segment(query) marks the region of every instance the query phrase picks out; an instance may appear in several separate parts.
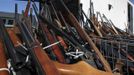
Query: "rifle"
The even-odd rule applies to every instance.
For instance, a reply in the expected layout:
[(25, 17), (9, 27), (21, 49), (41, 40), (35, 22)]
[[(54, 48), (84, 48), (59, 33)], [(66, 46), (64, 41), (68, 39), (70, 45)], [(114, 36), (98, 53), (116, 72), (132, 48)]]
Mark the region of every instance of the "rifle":
[[(64, 25), (66, 27), (66, 31), (69, 33), (71, 33), (71, 29), (70, 28), (67, 24), (64, 18), (61, 13), (62, 12), (59, 12), (59, 16), (58, 17), (58, 15), (55, 8), (54, 7), (53, 3), (50, 1), (50, 4), (56, 17), (57, 18), (53, 20), (58, 24), (56, 25), (60, 28), (58, 29), (64, 29), (62, 25)], [(67, 49), (67, 45), (64, 40), (61, 36), (57, 36), (57, 40), (58, 38), (60, 42), (61, 40), (60, 44), (65, 48), (63, 49)], [(59, 19), (59, 17), (60, 16), (61, 19)], [(57, 20), (56, 21), (56, 19), (57, 19)], [(61, 23), (62, 23), (62, 24), (61, 25)]]
[[(9, 72), (7, 64), (7, 58), (6, 60), (7, 56), (6, 58), (6, 53), (5, 53), (3, 44), (1, 38), (0, 41), (0, 75), (9, 75)], [(1, 36), (2, 36), (2, 35), (1, 34)]]
[[(50, 1), (50, 5), (51, 5), (52, 9), (56, 17), (56, 19), (54, 21), (57, 23), (58, 26), (60, 28), (63, 29), (63, 26), (61, 25), (61, 22), (56, 11), (56, 9), (54, 7), (53, 3)], [(61, 36), (57, 36), (57, 39), (62, 42), (60, 42), (60, 45), (64, 47), (64, 49), (67, 49), (67, 46), (64, 40)], [(61, 17), (64, 23), (65, 23), (64, 18), (61, 16)], [(67, 31), (69, 31), (69, 28), (66, 26), (67, 27)], [(59, 12), (60, 15), (62, 14)], [(56, 20), (57, 19), (57, 20)]]
[(40, 45), (40, 44), (37, 39), (34, 39), (32, 35), (27, 28), (25, 24), (24, 26), (24, 22), (21, 22), (17, 21), (17, 24), (18, 26), (24, 41), (25, 42), (28, 49), (29, 53), (30, 54), (32, 58), (31, 58), (34, 63), (36, 71), (38, 74), (39, 75), (59, 75), (58, 71), (53, 63), (49, 58), (46, 53), (45, 53)]
[(92, 0), (90, 0), (90, 19), (92, 19), (94, 15), (94, 8)]
[[(54, 38), (55, 37), (55, 35), (54, 36), (50, 32), (49, 30), (48, 27), (41, 22), (39, 19), (39, 27), (41, 31), (43, 36), (43, 39), (46, 41), (46, 39), (49, 39), (47, 40), (47, 45), (49, 45), (52, 44), (56, 42)], [(62, 51), (60, 49), (58, 45), (55, 45), (51, 47), (52, 48), (51, 51), (53, 51), (53, 53), (55, 54), (56, 57), (56, 56), (59, 62), (61, 62), (61, 63), (65, 63), (65, 59), (62, 53)], [(42, 9), (41, 15), (42, 14), (42, 16), (46, 16), (45, 14), (46, 14), (47, 12), (45, 14), (43, 14), (44, 12), (43, 11), (44, 8)], [(47, 5), (44, 6), (49, 7)], [(49, 16), (48, 14), (47, 16)], [(34, 7), (35, 8), (35, 7)], [(47, 8), (48, 9), (48, 8)], [(50, 17), (49, 17), (50, 18)], [(49, 40), (49, 41), (48, 41)]]
[(104, 66), (104, 69), (108, 72), (112, 72), (108, 62), (106, 60), (103, 56), (99, 50), (93, 42), (92, 40), (85, 31), (86, 30), (84, 30), (80, 27), (79, 23), (72, 13), (71, 13), (64, 3), (63, 0), (59, 0), (59, 2), (65, 10), (66, 12), (66, 16), (70, 21), (72, 24), (77, 30), (80, 36), (85, 40), (86, 40), (91, 47), (96, 53), (100, 59), (100, 60)]
[(27, 75), (31, 75), (31, 73), (29, 69), (28, 70), (29, 66), (27, 65), (28, 61), (24, 60), (28, 57), (26, 57), (27, 55), (25, 51), (17, 42), (19, 42), (19, 40), (15, 35), (15, 33), (9, 30), (8, 29), (8, 33), (5, 27), (3, 26), (5, 25), (0, 25), (1, 27), (0, 26), (1, 30), (0, 28), (1, 32), (2, 36), (3, 35), (2, 39), (5, 46), (5, 47), (9, 61), (9, 63), (12, 65), (10, 66), (14, 69), (11, 69), (11, 74), (13, 71), (17, 74), (15, 75), (25, 75), (23, 74)]
[[(14, 30), (10, 29), (7, 29), (7, 31), (12, 42), (13, 42), (15, 49), (18, 54), (22, 55), (21, 59), (22, 58), (23, 58), (27, 56), (27, 52), (25, 48), (23, 47), (22, 42), (15, 33)], [(24, 59), (24, 61), (25, 61), (25, 60)]]
[[(116, 33), (118, 35), (119, 34), (115, 29), (115, 27), (111, 24), (110, 23), (106, 16), (103, 14), (103, 17), (106, 21), (105, 27), (107, 27), (108, 32), (109, 32), (115, 35)], [(107, 24), (108, 24), (108, 25), (107, 26)], [(111, 26), (108, 26), (109, 25)]]
[[(46, 36), (47, 36), (45, 32), (43, 31), (42, 30), (42, 26), (40, 29), (40, 26), (38, 30), (37, 37), (40, 39), (38, 40), (43, 42), (43, 46), (42, 44), (43, 48), (45, 46), (47, 46), (51, 44), (49, 40)], [(52, 60), (56, 60), (56, 57), (53, 51), (52, 47), (48, 47), (50, 48), (45, 49), (46, 52)], [(38, 23), (42, 25), (44, 23), (40, 22)]]
[[(32, 31), (32, 20), (34, 16), (32, 14), (32, 9), (30, 8), (31, 4), (31, 0), (28, 0), (27, 5), (25, 9), (22, 13), (23, 15), (22, 20), (24, 20), (27, 26), (30, 31), (31, 33)], [(30, 12), (30, 16), (28, 16), (29, 10)]]
[[(94, 21), (96, 20), (92, 19), (94, 20), (93, 22), (89, 19), (88, 18), (83, 10), (82, 11), (82, 12), (89, 23), (94, 29), (99, 36), (102, 37), (103, 37), (102, 33), (100, 32), (95, 24), (95, 22)], [(93, 17), (95, 17), (94, 15)], [(92, 23), (94, 22), (94, 24)]]
[(77, 39), (78, 42), (82, 44), (83, 44), (83, 43), (82, 39), (78, 36), (78, 33), (75, 28), (70, 26), (65, 20), (65, 19), (62, 14), (63, 13), (59, 12), (60, 18), (61, 16), (61, 21), (63, 21), (63, 25), (65, 25), (66, 29), (65, 31), (69, 34), (71, 34), (70, 38), (71, 37)]
[(110, 24), (111, 24), (113, 29), (118, 36), (119, 34), (119, 32), (117, 31), (115, 26), (111, 20), (109, 20)]
[(22, 62), (19, 58), (17, 53), (14, 47), (14, 45), (9, 37), (9, 36), (4, 26), (4, 22), (3, 24), (2, 20), (0, 20), (0, 27), (1, 35), (3, 35), (2, 38), (3, 41), (7, 51), (7, 53), (9, 57), (10, 60), (11, 58), (11, 63), (14, 68), (17, 69), (18, 69), (18, 65), (19, 67)]
[[(97, 16), (98, 24), (100, 27), (100, 31), (103, 35), (103, 37), (107, 35), (107, 33), (106, 33), (104, 29), (103, 31), (103, 26), (105, 25), (102, 25), (104, 22), (100, 12), (97, 12)], [(101, 21), (99, 23), (99, 16), (100, 18)]]
[(10, 37), (5, 27), (4, 28), (4, 23), (3, 25), (2, 20), (0, 20), (1, 25), (0, 26), (1, 33), (3, 42), (5, 46), (4, 47), (7, 53), (7, 58), (9, 59), (9, 63), (11, 64), (12, 69), (10, 69), (11, 73), (14, 71), (16, 74), (17, 75), (23, 75), (25, 72), (25, 75), (31, 75), (31, 73), (25, 68), (23, 67), (25, 66), (24, 63), (25, 65), (24, 61), (19, 53), (24, 53), (20, 51), (22, 49), (18, 50), (20, 49), (16, 50), (18, 49), (15, 47), (13, 42), (12, 42)]
[[(85, 53), (87, 52), (87, 49), (85, 48), (81, 45), (75, 40), (73, 40), (75, 39), (71, 37), (63, 31), (55, 26), (54, 24), (53, 26), (53, 23), (48, 21), (47, 19), (43, 17), (39, 14), (38, 14), (36, 10), (34, 9), (34, 10), (37, 17), (40, 22), (41, 20), (43, 24), (44, 23), (45, 26), (47, 23), (47, 26), (55, 31), (57, 35), (61, 36), (66, 40), (73, 44), (75, 47), (76, 49), (77, 47)], [(92, 55), (89, 51), (89, 55), (91, 55), (92, 57)], [(33, 5), (33, 9), (34, 7)], [(63, 35), (64, 35), (64, 36), (63, 37)]]
[[(58, 45), (53, 45), (55, 46), (52, 46), (54, 52), (57, 57), (57, 59), (60, 61), (58, 62), (65, 63), (65, 59), (61, 51), (60, 52), (60, 47), (59, 49)], [(45, 25), (40, 26), (44, 28), (42, 28), (43, 30), (46, 34), (51, 44), (55, 42), (55, 41), (52, 35), (49, 31)]]

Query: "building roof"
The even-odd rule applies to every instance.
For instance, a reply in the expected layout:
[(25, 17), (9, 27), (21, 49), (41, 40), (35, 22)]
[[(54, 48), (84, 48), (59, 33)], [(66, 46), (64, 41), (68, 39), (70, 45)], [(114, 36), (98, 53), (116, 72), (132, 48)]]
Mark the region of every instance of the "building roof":
[[(42, 0), (32, 0), (38, 2)], [(29, 1), (27, 0), (17, 0), (20, 1)]]
[[(0, 10), (0, 17), (3, 18), (12, 18), (12, 20), (15, 16), (15, 14), (10, 12), (1, 12)], [(23, 15), (19, 14), (19, 17), (22, 18), (22, 16)]]
[(6, 12), (0, 12), (0, 17), (3, 17), (14, 18), (14, 13)]

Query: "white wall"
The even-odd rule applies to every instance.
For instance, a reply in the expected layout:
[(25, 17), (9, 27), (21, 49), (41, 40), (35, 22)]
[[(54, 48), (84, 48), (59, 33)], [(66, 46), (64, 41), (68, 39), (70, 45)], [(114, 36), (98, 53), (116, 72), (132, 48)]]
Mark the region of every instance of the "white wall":
[[(127, 6), (128, 0), (92, 0), (93, 2), (95, 11), (99, 11), (100, 13), (105, 14), (108, 18), (112, 20), (115, 25), (121, 29), (125, 30), (123, 29), (125, 29), (125, 24), (127, 24)], [(83, 8), (85, 11), (86, 13), (87, 11), (87, 10), (89, 7), (89, 1), (91, 0), (81, 0), (81, 1), (83, 4)], [(108, 4), (111, 4), (113, 7), (109, 12), (108, 8)]]
[(89, 4), (90, 0), (80, 0), (80, 1), (83, 5), (83, 9), (87, 14), (87, 12), (89, 8), (90, 2)]
[(133, 34), (134, 32), (134, 4), (132, 2), (128, 1), (129, 4), (132, 5), (133, 9)]
[[(133, 30), (134, 28), (134, 3), (133, 5)], [(133, 32), (134, 34), (134, 31)]]

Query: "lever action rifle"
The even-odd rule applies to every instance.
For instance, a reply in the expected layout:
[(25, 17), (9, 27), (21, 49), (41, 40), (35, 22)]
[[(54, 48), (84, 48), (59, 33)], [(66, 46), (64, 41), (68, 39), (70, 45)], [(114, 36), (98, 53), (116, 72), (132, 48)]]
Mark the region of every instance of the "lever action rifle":
[(46, 53), (45, 53), (40, 45), (40, 44), (37, 39), (34, 39), (32, 35), (29, 31), (24, 23), (24, 22), (17, 21), (17, 24), (19, 29), (21, 33), (21, 35), (23, 39), (26, 44), (27, 49), (28, 47), (29, 54), (30, 54), (32, 58), (31, 58), (33, 61), (35, 66), (36, 72), (37, 70), (38, 75), (59, 75), (58, 71), (53, 63), (49, 58)]
[(67, 7), (64, 3), (63, 0), (59, 0), (58, 2), (60, 3), (65, 10), (66, 12), (66, 16), (70, 21), (72, 24), (77, 30), (79, 34), (84, 40), (88, 42), (88, 43), (91, 47), (96, 53), (100, 59), (100, 60), (104, 66), (104, 69), (108, 72), (112, 72), (111, 68), (110, 68), (109, 64), (103, 56), (99, 50), (93, 42), (92, 40), (85, 31), (85, 30), (80, 27), (79, 23), (72, 13), (71, 13)]

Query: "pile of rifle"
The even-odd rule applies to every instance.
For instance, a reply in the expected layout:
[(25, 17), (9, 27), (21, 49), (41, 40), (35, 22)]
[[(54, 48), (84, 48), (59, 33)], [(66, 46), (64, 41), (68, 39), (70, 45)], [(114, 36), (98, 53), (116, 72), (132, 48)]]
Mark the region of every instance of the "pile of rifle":
[[(64, 0), (49, 0), (41, 4), (43, 5), (40, 12), (35, 3), (29, 0), (26, 9), (23, 13), (23, 17), (21, 19), (17, 12), (17, 3), (15, 6), (15, 22), (14, 20), (15, 28), (6, 28), (2, 20), (0, 18), (0, 75), (134, 75), (134, 57), (133, 52), (134, 46), (133, 35), (130, 34), (114, 26), (111, 20), (108, 20), (105, 15), (101, 16), (101, 15), (98, 11), (96, 15), (93, 12), (93, 4), (91, 1), (90, 12), (90, 17), (87, 17), (83, 10), (81, 9), (80, 17), (76, 19), (76, 18), (68, 8), (66, 5), (69, 0), (62, 1)], [(32, 10), (34, 10), (35, 15), (36, 19), (33, 20), (33, 14)], [(30, 9), (30, 16), (28, 14)]]

